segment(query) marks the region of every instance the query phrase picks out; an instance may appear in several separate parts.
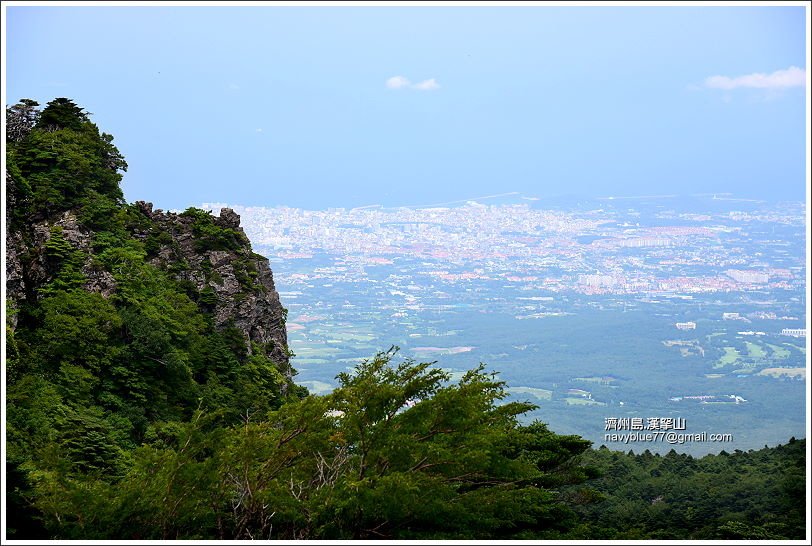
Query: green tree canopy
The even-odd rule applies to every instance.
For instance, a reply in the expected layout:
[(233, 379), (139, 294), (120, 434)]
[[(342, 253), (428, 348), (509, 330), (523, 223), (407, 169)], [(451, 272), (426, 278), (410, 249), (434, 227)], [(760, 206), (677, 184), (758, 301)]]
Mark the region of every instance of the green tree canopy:
[(10, 128), (7, 139), (7, 162), (19, 188), (30, 196), (15, 205), (24, 208), (24, 216), (31, 219), (45, 217), (74, 207), (85, 197), (91, 194), (120, 203), (123, 197), (119, 184), (128, 164), (115, 146), (111, 135), (99, 132), (97, 126), (90, 121), (89, 114), (68, 98), (56, 98), (39, 113), (36, 101), (25, 99), (6, 110)]
[(48, 103), (40, 115), (37, 125), (38, 128), (49, 130), (70, 129), (78, 131), (82, 130), (84, 124), (89, 122), (89, 114), (71, 100), (67, 98), (56, 98)]
[[(406, 360), (394, 365), (394, 351), (380, 354), (339, 377), (340, 386), (330, 395), (291, 402), (263, 417), (246, 414), (243, 424), (224, 429), (212, 426), (212, 416), (200, 412), (189, 422), (152, 426), (147, 445), (134, 451), (132, 467), (122, 480), (70, 480), (61, 488), (56, 480), (43, 480), (39, 506), (53, 532), (62, 536), (105, 537), (111, 528), (119, 531), (119, 538), (193, 538), (214, 537), (240, 539), (457, 538), (514, 538), (561, 535), (573, 523), (574, 513), (564, 504), (556, 491), (545, 484), (582, 482), (586, 474), (576, 471), (576, 459), (590, 444), (581, 438), (556, 435), (540, 424), (521, 425), (517, 418), (533, 406), (525, 403), (505, 402), (504, 384), (480, 367), (469, 372), (458, 383), (449, 383), (449, 375), (430, 364)], [(104, 435), (101, 424), (95, 424), (94, 452), (83, 444), (78, 447), (85, 462), (102, 448)], [(78, 501), (77, 491), (93, 492), (102, 498)]]

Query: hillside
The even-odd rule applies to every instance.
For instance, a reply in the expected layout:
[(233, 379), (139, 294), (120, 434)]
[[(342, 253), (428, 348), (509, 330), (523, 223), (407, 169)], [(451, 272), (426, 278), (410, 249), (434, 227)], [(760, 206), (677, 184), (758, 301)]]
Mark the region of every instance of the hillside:
[(589, 450), (580, 461), (596, 469), (600, 477), (585, 484), (569, 487), (566, 494), (575, 501), (589, 499), (577, 505), (580, 523), (568, 536), (575, 539), (602, 539), (623, 540), (636, 539), (705, 540), (718, 539), (757, 540), (804, 539), (808, 499), (805, 492), (806, 460), (806, 441), (791, 438), (787, 444), (757, 450), (722, 452), (697, 458), (671, 450), (666, 455), (653, 454), (646, 450), (641, 453), (622, 453), (604, 448)]
[(580, 436), (556, 434), (540, 422), (526, 423), (531, 403), (508, 400), (507, 386), (481, 364), (456, 381), (434, 364), (401, 359), (393, 347), (338, 375), (338, 387), (326, 396), (314, 396), (294, 383), (285, 328), (286, 311), (280, 303), (267, 260), (253, 252), (236, 213), (224, 208), (217, 217), (197, 208), (170, 214), (143, 202), (125, 204), (119, 184), (127, 165), (110, 135), (100, 132), (87, 113), (69, 99), (57, 98), (43, 108), (27, 99), (7, 110), (6, 367), (7, 538), (22, 539), (527, 539), (642, 538), (803, 538), (805, 441), (760, 451), (695, 459), (674, 453), (664, 457), (595, 450)]
[[(24, 493), (32, 484), (32, 475), (42, 476), (57, 469), (113, 475), (125, 467), (128, 451), (144, 442), (155, 423), (189, 419), (197, 409), (217, 412), (224, 423), (279, 407), (286, 398), (304, 396), (306, 391), (292, 383), (285, 326), (286, 310), (281, 306), (267, 259), (253, 252), (235, 213), (225, 210), (217, 218), (196, 208), (177, 214), (155, 210), (147, 203), (125, 204), (118, 184), (127, 165), (107, 134), (100, 133), (84, 111), (67, 99), (55, 99), (40, 113), (35, 104), (23, 102), (9, 111), (6, 260), (7, 308), (8, 451), (13, 485)], [(57, 457), (45, 464), (48, 452)]]

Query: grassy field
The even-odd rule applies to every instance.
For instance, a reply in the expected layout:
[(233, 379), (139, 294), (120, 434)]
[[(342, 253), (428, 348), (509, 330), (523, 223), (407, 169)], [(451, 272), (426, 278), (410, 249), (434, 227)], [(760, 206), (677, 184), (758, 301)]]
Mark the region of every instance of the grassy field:
[(529, 394), (539, 399), (544, 400), (551, 400), (552, 398), (553, 391), (544, 389), (528, 387), (512, 387), (508, 390), (513, 394)]
[(806, 368), (767, 368), (760, 371), (757, 375), (763, 375), (775, 377), (785, 377), (805, 379), (806, 377)]
[(729, 375), (751, 374), (755, 372), (754, 365), (752, 364), (744, 364), (745, 368), (737, 369), (731, 371)]
[(790, 352), (788, 349), (772, 344), (766, 344), (772, 351), (772, 358), (777, 359), (784, 359), (790, 357)]
[(735, 348), (731, 347), (724, 347), (725, 354), (720, 358), (715, 366), (713, 366), (717, 368), (735, 364), (740, 360), (741, 356)]
[[(335, 332), (329, 332), (330, 340), (328, 341), (343, 342), (367, 342), (374, 341), (374, 335), (370, 333)], [(323, 335), (328, 335), (328, 333), (319, 333)]]
[(317, 358), (321, 357), (326, 358), (334, 356), (340, 352), (337, 348), (320, 344), (305, 345), (304, 343), (293, 340), (288, 344), (298, 357), (311, 358)]
[(417, 347), (411, 348), (411, 351), (420, 355), (452, 355), (460, 353), (468, 352), (474, 349), (476, 347), (464, 346), (460, 346), (458, 347)]
[(751, 342), (747, 341), (746, 344), (748, 353), (751, 358), (759, 360), (766, 357), (766, 353), (761, 345)]

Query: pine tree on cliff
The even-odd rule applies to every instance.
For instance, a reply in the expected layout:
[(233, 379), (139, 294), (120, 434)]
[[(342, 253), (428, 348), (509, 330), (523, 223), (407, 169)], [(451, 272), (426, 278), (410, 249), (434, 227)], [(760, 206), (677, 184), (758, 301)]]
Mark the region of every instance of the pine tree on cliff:
[[(123, 202), (123, 195), (119, 186), (123, 172), (127, 170), (127, 164), (122, 155), (113, 143), (113, 136), (101, 133), (85, 111), (68, 98), (57, 98), (47, 104), (41, 112), (37, 112), (35, 101), (25, 100), (11, 108), (7, 117), (17, 120), (15, 132), (7, 142), (9, 171), (13, 176), (23, 179), (31, 192), (30, 199), (25, 204), (33, 217), (45, 217), (74, 207), (84, 198), (106, 197), (116, 203)], [(31, 120), (37, 121), (28, 130)]]
[[(69, 98), (56, 98), (40, 111), (36, 102), (26, 99), (8, 109), (7, 160), (8, 218), (6, 268), (7, 288), (7, 430), (9, 521), (9, 537), (49, 538), (42, 526), (51, 492), (68, 499), (78, 484), (115, 483), (130, 468), (132, 451), (169, 423), (185, 423), (198, 409), (210, 412), (218, 426), (232, 425), (249, 416), (255, 419), (280, 406), (286, 398), (304, 396), (307, 392), (284, 374), (289, 370), (283, 315), (265, 258), (254, 254), (236, 219), (200, 218), (171, 214), (148, 214), (141, 206), (125, 204), (119, 184), (128, 165), (110, 135), (99, 131), (88, 113)], [(255, 336), (236, 316), (258, 302), (273, 315), (265, 323), (252, 325), (261, 333)], [(236, 280), (221, 291), (225, 273)], [(278, 340), (273, 347), (262, 345), (266, 337)]]

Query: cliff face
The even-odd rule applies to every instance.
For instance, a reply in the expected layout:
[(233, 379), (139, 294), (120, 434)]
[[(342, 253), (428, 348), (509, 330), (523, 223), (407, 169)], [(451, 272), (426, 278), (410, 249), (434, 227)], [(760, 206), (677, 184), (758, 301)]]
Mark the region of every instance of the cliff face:
[[(13, 309), (17, 307), (19, 302), (25, 298), (25, 287), (22, 264), (20, 258), (25, 249), (21, 233), (12, 230), (10, 215), (6, 214), (6, 255), (5, 255), (7, 303)], [(13, 182), (7, 172), (6, 181), (7, 198), (6, 203), (7, 211), (13, 210), (17, 204), (17, 197)], [(7, 320), (12, 328), (16, 326), (17, 318), (15, 314), (9, 314)]]
[[(272, 360), (290, 380), (291, 374), (285, 325), (286, 311), (281, 305), (267, 258), (252, 252), (250, 243), (240, 225), (240, 217), (232, 209), (223, 209), (217, 218), (202, 212), (178, 214), (154, 210), (150, 203), (137, 202), (133, 208), (139, 218), (129, 226), (130, 236), (142, 242), (147, 250), (147, 262), (167, 272), (187, 287), (187, 291), (195, 295), (202, 310), (211, 315), (216, 328), (235, 327), (243, 334), (248, 355), (259, 351)], [(98, 266), (94, 251), (95, 232), (82, 225), (75, 211), (69, 210), (47, 220), (35, 221), (16, 229), (7, 223), (6, 254), (7, 305), (13, 310), (26, 303), (35, 304), (40, 288), (52, 281), (56, 272), (50, 262), (46, 247), (56, 233), (83, 257), (80, 270), (83, 280), (82, 288), (108, 298), (117, 292), (116, 282), (113, 273)], [(15, 199), (13, 188), (7, 183), (9, 208), (14, 207)], [(12, 312), (8, 318), (12, 328), (16, 326), (17, 315)]]
[[(71, 211), (65, 211), (55, 219), (33, 222), (24, 229), (12, 229), (7, 224), (6, 241), (7, 246), (6, 263), (7, 298), (10, 307), (17, 309), (22, 302), (36, 302), (38, 290), (53, 279), (54, 272), (46, 257), (45, 246), (51, 238), (54, 228), (59, 228), (64, 239), (77, 250), (87, 253), (87, 258), (83, 263), (81, 271), (86, 279), (82, 287), (91, 292), (97, 292), (108, 298), (115, 290), (115, 281), (110, 273), (93, 265), (92, 241), (94, 236), (93, 232), (79, 225), (75, 213)], [(16, 316), (9, 316), (12, 326), (16, 325)]]
[[(216, 228), (235, 232), (238, 243), (230, 248), (207, 248), (200, 244), (201, 236), (195, 233), (196, 222), (194, 217), (154, 210), (151, 203), (136, 202), (136, 206), (151, 222), (154, 230), (171, 235), (171, 241), (165, 238), (149, 262), (173, 273), (176, 279), (191, 283), (197, 292), (207, 296), (217, 328), (232, 325), (239, 329), (246, 339), (249, 355), (258, 344), (266, 355), (290, 372), (285, 323), (287, 311), (281, 305), (267, 258), (252, 252), (250, 244), (240, 225), (240, 217), (231, 209), (225, 208), (211, 221)], [(150, 234), (140, 230), (134, 236), (147, 240)]]
[[(157, 211), (148, 203), (126, 204), (119, 184), (128, 165), (108, 134), (101, 132), (85, 112), (68, 98), (56, 98), (40, 112), (35, 101), (25, 99), (6, 112), (11, 131), (6, 140), (6, 297), (5, 368), (9, 513), (14, 523), (9, 536), (44, 539), (61, 534), (44, 528), (40, 504), (59, 498), (58, 504), (73, 493), (45, 492), (53, 483), (117, 484), (133, 468), (138, 445), (159, 449), (198, 444), (191, 436), (211, 438), (212, 428), (229, 428), (267, 418), (288, 403), (307, 396), (307, 390), (292, 381), (285, 327), (286, 310), (281, 306), (267, 259), (254, 253), (235, 213), (224, 209), (219, 217), (193, 207), (179, 214)], [(94, 504), (83, 498), (80, 504), (99, 516)], [(153, 459), (149, 467), (163, 469), (163, 462)], [(190, 447), (190, 462), (202, 453)], [(193, 472), (196, 484), (203, 473)], [(81, 481), (90, 476), (100, 482)]]

